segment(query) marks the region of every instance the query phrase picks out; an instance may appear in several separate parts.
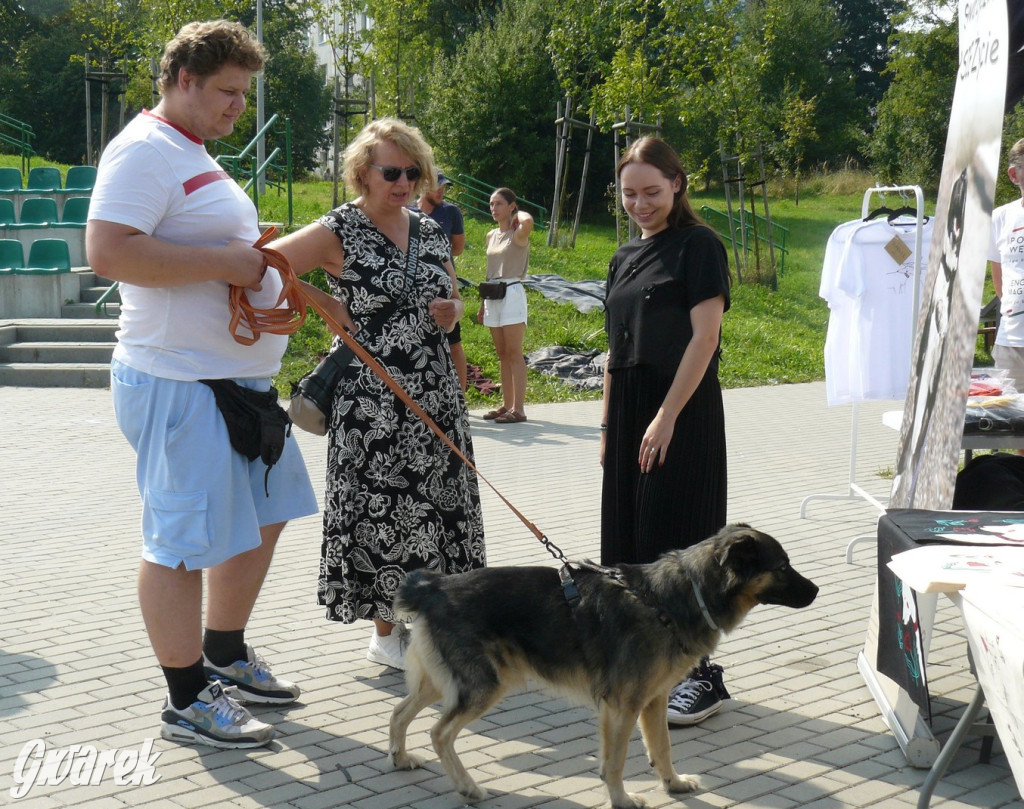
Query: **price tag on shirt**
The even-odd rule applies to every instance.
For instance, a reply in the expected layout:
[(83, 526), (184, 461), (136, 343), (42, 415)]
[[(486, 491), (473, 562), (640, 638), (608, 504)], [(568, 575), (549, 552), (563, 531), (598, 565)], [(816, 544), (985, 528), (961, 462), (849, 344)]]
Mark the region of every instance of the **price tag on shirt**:
[(900, 266), (911, 257), (912, 251), (898, 235), (892, 238), (885, 246), (885, 250), (893, 259)]

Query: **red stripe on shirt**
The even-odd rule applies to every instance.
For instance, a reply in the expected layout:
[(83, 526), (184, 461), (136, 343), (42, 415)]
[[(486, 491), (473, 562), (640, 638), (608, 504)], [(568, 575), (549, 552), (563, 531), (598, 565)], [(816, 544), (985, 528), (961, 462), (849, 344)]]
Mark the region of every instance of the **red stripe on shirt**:
[(199, 144), (203, 144), (203, 140), (186, 129), (171, 121), (148, 110), (144, 109), (141, 114), (151, 117), (164, 123), (171, 127), (195, 143)]
[(183, 183), (183, 188), (186, 196), (199, 189), (211, 183), (222, 180), (230, 180), (231, 178), (227, 172), (222, 170), (213, 170), (196, 175)]

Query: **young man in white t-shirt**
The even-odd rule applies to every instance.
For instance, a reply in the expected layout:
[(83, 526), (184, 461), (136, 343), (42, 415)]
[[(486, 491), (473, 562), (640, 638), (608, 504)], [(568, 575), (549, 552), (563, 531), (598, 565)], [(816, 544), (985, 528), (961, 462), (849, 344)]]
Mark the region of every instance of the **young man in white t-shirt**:
[[(254, 718), (239, 702), (289, 703), (300, 695), (295, 684), (277, 678), (244, 638), (245, 627), (268, 569), (277, 539), (288, 520), (317, 512), (315, 496), (295, 439), (288, 435), (282, 456), (271, 469), (233, 449), (211, 389), (198, 380), (231, 379), (244, 387), (266, 391), (279, 366), (288, 338), (266, 333), (253, 345), (239, 345), (229, 333), (229, 284), (245, 288), (254, 306), (273, 307), (282, 283), (277, 272), (266, 273), (265, 255), (252, 246), (259, 235), (257, 210), (238, 186), (206, 152), (203, 140), (227, 136), (243, 111), (253, 75), (266, 61), (261, 45), (240, 24), (221, 21), (186, 25), (166, 47), (161, 64), (161, 103), (138, 116), (113, 140), (102, 155), (85, 237), (90, 264), (98, 274), (120, 282), (122, 310), (111, 372), (112, 399), (119, 426), (138, 454), (137, 479), (143, 506), (143, 549), (138, 580), (140, 606), (150, 641), (166, 678), (169, 692), (161, 714), (163, 738), (230, 748), (265, 745), (273, 737), (272, 727)], [(203, 570), (208, 581), (205, 632), (202, 612)]]
[(1011, 181), (1021, 192), (1022, 197), (993, 210), (991, 230), (992, 236), (988, 259), (990, 263), (995, 292), (1000, 301), (1000, 321), (992, 354), (996, 367), (1007, 370), (1015, 382), (1018, 391), (1024, 391), (1024, 139), (1020, 139), (1011, 147), (1008, 157), (1008, 175)]

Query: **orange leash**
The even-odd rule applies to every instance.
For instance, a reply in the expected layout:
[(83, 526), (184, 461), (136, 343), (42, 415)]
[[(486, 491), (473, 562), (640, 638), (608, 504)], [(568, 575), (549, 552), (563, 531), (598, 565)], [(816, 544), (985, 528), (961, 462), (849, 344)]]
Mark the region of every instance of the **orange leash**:
[[(336, 301), (328, 293), (298, 278), (284, 254), (265, 246), (276, 235), (277, 229), (272, 226), (265, 231), (254, 246), (266, 255), (268, 265), (281, 273), (283, 288), (276, 307), (287, 301), (289, 308), (258, 309), (249, 305), (245, 288), (231, 286), (229, 299), (231, 314), (229, 330), (236, 341), (246, 345), (255, 343), (262, 332), (278, 334), (292, 334), (300, 328), (306, 319), (307, 306), (313, 308), (361, 361), (369, 367), (394, 394), (417, 416), (482, 480), (534, 535), (557, 560), (567, 563), (562, 551), (552, 542), (490, 482), (423, 409), (367, 350), (354, 339), (329, 310)], [(237, 333), (240, 326), (250, 330), (251, 336)]]

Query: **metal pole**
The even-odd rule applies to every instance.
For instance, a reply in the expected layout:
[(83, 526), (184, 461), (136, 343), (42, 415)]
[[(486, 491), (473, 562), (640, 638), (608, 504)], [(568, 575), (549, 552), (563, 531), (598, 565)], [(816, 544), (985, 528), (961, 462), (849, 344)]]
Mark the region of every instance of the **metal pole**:
[[(256, 122), (257, 132), (262, 132), (265, 119), (265, 91), (264, 78), (262, 72), (256, 76), (256, 93), (257, 99)], [(263, 45), (263, 0), (256, 0), (256, 35), (259, 43)], [(265, 159), (265, 135), (261, 133), (257, 145), (257, 166), (263, 166)], [(265, 175), (262, 171), (256, 179), (256, 186), (260, 194), (265, 193)]]
[(85, 90), (86, 112), (86, 162), (95, 165), (98, 161), (93, 157), (92, 134), (91, 93), (89, 74), (89, 63), (90, 55), (88, 51), (85, 58)]
[(590, 116), (585, 155), (583, 164), (579, 195), (576, 212), (574, 220), (570, 247), (574, 248), (581, 218), (588, 174), (593, 135), (595, 129), (596, 120), (595, 113), (592, 109)]
[(549, 247), (555, 244), (557, 235), (560, 202), (561, 180), (561, 172), (564, 149), (564, 141), (562, 129), (562, 123), (568, 115), (568, 96), (567, 96), (566, 110), (563, 114), (562, 103), (559, 99), (556, 103), (556, 146), (552, 214), (550, 218), (547, 239), (547, 243)]

